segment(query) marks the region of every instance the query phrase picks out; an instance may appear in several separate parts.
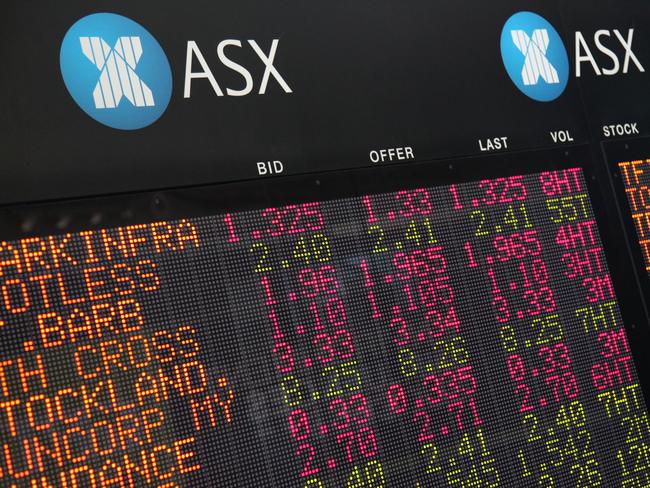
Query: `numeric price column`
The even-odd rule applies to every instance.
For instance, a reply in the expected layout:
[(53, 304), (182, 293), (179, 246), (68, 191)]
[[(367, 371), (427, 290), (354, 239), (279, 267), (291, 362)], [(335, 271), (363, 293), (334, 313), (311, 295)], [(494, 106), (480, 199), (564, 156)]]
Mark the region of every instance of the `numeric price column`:
[(410, 451), (403, 454), (408, 458), (415, 458), (416, 486), (445, 485), (463, 487), (499, 487), (501, 477), (496, 461), (488, 445), (488, 437), (477, 396), (480, 386), (466, 341), (465, 332), (457, 311), (456, 294), (451, 278), (446, 245), (453, 231), (446, 221), (452, 209), (442, 201), (444, 189), (415, 189), (382, 196), (365, 196), (361, 200), (367, 219), (367, 257), (360, 264), (369, 310), (375, 323), (387, 331), (389, 361), (399, 380), (388, 385), (385, 394), (390, 412), (402, 423)]
[[(465, 244), (467, 264), (489, 284), (492, 312), (516, 402), (513, 406), (520, 415), (522, 440), (517, 448), (518, 470), (524, 484), (549, 486), (603, 486), (612, 481), (610, 453), (613, 445), (623, 441), (612, 424), (597, 409), (591, 386), (596, 377), (602, 382), (621, 378), (619, 367), (610, 375), (599, 375), (609, 366), (593, 365), (598, 346), (586, 325), (582, 331), (575, 317), (596, 317), (597, 325), (602, 326), (606, 310), (618, 313), (597, 230), (580, 169), (568, 169), (523, 177), (519, 176), (482, 181), (476, 186), (467, 185), (450, 192), (459, 210), (476, 223), (473, 238)], [(621, 343), (606, 354), (622, 353), (618, 365), (629, 365), (630, 360), (626, 346)], [(598, 341), (607, 342), (607, 337), (599, 335)]]
[[(266, 209), (253, 217), (253, 227), (250, 231), (252, 266), (257, 277), (259, 295), (263, 303), (272, 344), (271, 352), (286, 413), (287, 434), (294, 444), (297, 486), (324, 487), (374, 488), (384, 486), (384, 477), (371, 409), (365, 394), (362, 370), (358, 360), (355, 340), (351, 332), (344, 289), (329, 237), (326, 232), (322, 206), (316, 202), (279, 208)], [(236, 216), (229, 215), (224, 221), (232, 231), (231, 238), (238, 239)]]
[(590, 346), (589, 383), (588, 392), (596, 397), (600, 414), (617, 442), (611, 446), (613, 451), (607, 455), (617, 458), (611, 462), (616, 468), (616, 476), (623, 486), (637, 487), (650, 485), (650, 433), (648, 414), (639, 383), (598, 230), (584, 187), (583, 175), (577, 174), (572, 180), (559, 172), (541, 174), (540, 181), (543, 192), (547, 198), (546, 206), (550, 220), (556, 225), (555, 244), (562, 254), (563, 276), (574, 286), (576, 303), (574, 318), (578, 329)]

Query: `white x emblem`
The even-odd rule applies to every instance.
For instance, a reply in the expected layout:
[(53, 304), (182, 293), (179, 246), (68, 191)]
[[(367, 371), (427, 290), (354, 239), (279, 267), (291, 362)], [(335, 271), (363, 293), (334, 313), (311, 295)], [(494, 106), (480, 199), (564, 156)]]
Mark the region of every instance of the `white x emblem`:
[(100, 76), (93, 92), (94, 101), (96, 109), (113, 108), (118, 106), (123, 95), (136, 107), (155, 106), (152, 90), (139, 78), (135, 71), (136, 66), (143, 52), (140, 37), (125, 37), (118, 38), (113, 49), (100, 37), (79, 37), (83, 54), (101, 71)]
[(546, 53), (549, 45), (549, 36), (546, 29), (535, 29), (531, 38), (524, 30), (511, 30), (512, 41), (525, 57), (525, 61), (522, 70), (522, 77), (524, 85), (537, 85), (540, 75), (548, 84), (556, 84), (560, 82), (558, 74), (556, 70), (546, 57)]

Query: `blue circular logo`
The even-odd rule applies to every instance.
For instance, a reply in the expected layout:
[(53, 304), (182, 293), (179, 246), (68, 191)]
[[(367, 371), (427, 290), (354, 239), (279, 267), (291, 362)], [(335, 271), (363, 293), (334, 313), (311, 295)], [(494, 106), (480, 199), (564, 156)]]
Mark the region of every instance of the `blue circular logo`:
[(518, 12), (509, 18), (502, 29), (500, 42), (502, 59), (508, 75), (519, 90), (532, 99), (545, 102), (555, 100), (564, 92), (569, 78), (569, 58), (565, 47), (557, 31), (546, 19), (537, 14), (530, 12)]
[(81, 18), (67, 32), (62, 42), (60, 54), (60, 66), (65, 85), (73, 99), (90, 117), (103, 124), (116, 129), (129, 130), (139, 129), (148, 126), (161, 117), (170, 102), (172, 90), (172, 79), (171, 70), (167, 57), (156, 39), (141, 25), (123, 16), (110, 13), (98, 13)]

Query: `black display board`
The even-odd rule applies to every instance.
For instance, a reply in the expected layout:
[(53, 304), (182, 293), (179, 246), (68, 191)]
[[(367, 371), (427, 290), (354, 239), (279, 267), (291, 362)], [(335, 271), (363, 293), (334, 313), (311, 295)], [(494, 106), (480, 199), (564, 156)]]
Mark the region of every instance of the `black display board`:
[[(249, 0), (228, 4), (191, 0), (184, 2), (6, 3), (0, 24), (0, 296), (0, 485), (21, 487), (118, 486), (276, 486), (373, 488), (395, 486), (644, 486), (650, 483), (647, 362), (650, 241), (650, 114), (648, 98), (650, 59), (650, 6), (644, 2), (455, 2), (266, 3)], [(160, 80), (149, 79), (154, 51), (169, 63), (171, 95), (159, 118), (131, 131), (98, 123), (80, 99), (104, 106), (161, 106)], [(567, 84), (551, 101), (536, 101), (528, 87), (516, 86), (519, 75), (543, 85)], [(96, 30), (83, 23), (100, 12), (110, 28)], [(209, 69), (214, 80), (185, 77)], [(521, 31), (503, 27), (515, 17)]]
[[(514, 5), (510, 2), (435, 4), (417, 1), (406, 6), (387, 1), (346, 4), (329, 3), (316, 6), (293, 1), (279, 5), (250, 1), (227, 4), (192, 0), (181, 5), (171, 2), (68, 2), (64, 4), (8, 2), (3, 11), (0, 86), (5, 97), (0, 109), (1, 202), (8, 203), (258, 178), (257, 162), (281, 160), (286, 174), (390, 163), (372, 163), (371, 150), (411, 147), (417, 161), (481, 152), (488, 139), (507, 137), (510, 151), (552, 145), (551, 131), (568, 131), (572, 143), (586, 142), (590, 133), (600, 139), (602, 124), (635, 123), (640, 132), (647, 133), (647, 111), (642, 101), (648, 78), (630, 63), (628, 73), (622, 74), (625, 52), (613, 32), (616, 28), (627, 41), (628, 29), (635, 29), (631, 48), (643, 66), (650, 64), (646, 26), (650, 16), (645, 2), (599, 2), (597, 9), (589, 2), (530, 2)], [(137, 21), (158, 40), (170, 63), (173, 82), (171, 101), (164, 115), (150, 127), (132, 132), (110, 129), (91, 120), (68, 95), (59, 67), (61, 42), (68, 29), (79, 19), (95, 12), (113, 12)], [(571, 64), (567, 89), (555, 102), (542, 103), (529, 99), (515, 88), (503, 67), (499, 46), (502, 26), (513, 13), (524, 10), (534, 11), (547, 19), (562, 36)], [(187, 43), (194, 40), (222, 89), (242, 87), (242, 76), (219, 62), (216, 46), (226, 38), (244, 42), (228, 54), (251, 73), (254, 91), (243, 97), (216, 96), (208, 80), (194, 80), (190, 98), (184, 98)], [(606, 69), (613, 61), (595, 47), (594, 34), (601, 28), (611, 32), (599, 40), (619, 58), (621, 74), (596, 76), (589, 62), (583, 62), (581, 78), (575, 78), (575, 31), (581, 31), (597, 63)], [(274, 39), (278, 40), (274, 64), (293, 92), (288, 94), (272, 76), (263, 95), (258, 94), (265, 66), (246, 41), (254, 40), (267, 55)]]

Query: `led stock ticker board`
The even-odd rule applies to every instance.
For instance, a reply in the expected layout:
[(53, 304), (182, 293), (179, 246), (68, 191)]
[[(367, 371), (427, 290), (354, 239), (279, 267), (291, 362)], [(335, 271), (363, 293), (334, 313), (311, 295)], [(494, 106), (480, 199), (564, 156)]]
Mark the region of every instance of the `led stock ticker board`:
[(650, 272), (650, 159), (636, 159), (638, 160), (621, 161), (617, 164), (621, 177), (631, 213), (631, 218), (634, 223), (634, 225), (645, 264), (646, 271)]
[(5, 242), (0, 246), (0, 336), (0, 485), (20, 487), (133, 486), (288, 486), (311, 487), (456, 486), (461, 487), (532, 486), (645, 486), (648, 482), (648, 416), (581, 168), (576, 168), (201, 217)]

